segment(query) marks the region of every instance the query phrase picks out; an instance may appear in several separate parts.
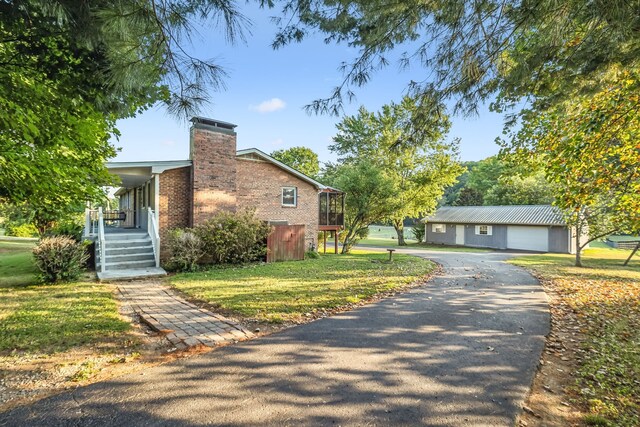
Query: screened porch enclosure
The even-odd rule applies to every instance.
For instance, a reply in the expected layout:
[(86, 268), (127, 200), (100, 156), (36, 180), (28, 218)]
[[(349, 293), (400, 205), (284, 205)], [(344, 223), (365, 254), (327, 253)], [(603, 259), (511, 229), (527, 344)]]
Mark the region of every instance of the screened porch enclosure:
[(332, 191), (324, 191), (319, 194), (319, 222), (320, 230), (335, 230), (344, 227), (344, 193)]
[(323, 243), (324, 253), (326, 253), (327, 245), (327, 232), (334, 233), (334, 254), (338, 253), (339, 231), (344, 228), (344, 193), (333, 190), (325, 190), (319, 193), (319, 215), (318, 230), (323, 233)]

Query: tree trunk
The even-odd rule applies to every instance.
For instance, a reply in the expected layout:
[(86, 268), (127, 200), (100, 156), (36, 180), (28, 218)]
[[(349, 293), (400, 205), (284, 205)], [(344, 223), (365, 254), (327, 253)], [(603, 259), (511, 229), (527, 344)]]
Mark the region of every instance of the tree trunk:
[(398, 222), (394, 220), (394, 224), (393, 224), (397, 234), (398, 244), (400, 246), (405, 246), (407, 245), (404, 238), (404, 228), (403, 221)]
[(581, 237), (581, 228), (577, 226), (576, 233), (576, 249), (575, 266), (579, 267), (583, 267), (581, 260), (581, 251), (582, 249), (580, 235)]
[(353, 233), (351, 229), (346, 235), (342, 244), (342, 248), (340, 252), (342, 254), (346, 254), (350, 252), (352, 244), (353, 238), (355, 237), (355, 233)]
[(627, 266), (630, 261), (635, 254), (640, 248), (640, 240), (624, 263), (623, 266)]

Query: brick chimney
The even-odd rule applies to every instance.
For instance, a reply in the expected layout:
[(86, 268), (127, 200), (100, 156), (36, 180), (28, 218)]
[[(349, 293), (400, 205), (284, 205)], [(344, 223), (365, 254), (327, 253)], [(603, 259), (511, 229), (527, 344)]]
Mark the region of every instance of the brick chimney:
[(192, 169), (192, 211), (191, 225), (195, 226), (205, 221), (219, 210), (236, 211), (236, 134), (234, 129), (237, 125), (200, 117), (191, 118), (192, 124), (190, 131), (190, 158), (193, 164)]

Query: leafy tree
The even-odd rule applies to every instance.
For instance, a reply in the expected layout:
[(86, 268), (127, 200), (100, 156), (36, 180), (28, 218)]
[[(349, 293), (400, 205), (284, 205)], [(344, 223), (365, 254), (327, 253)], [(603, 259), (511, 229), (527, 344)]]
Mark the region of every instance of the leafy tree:
[[(218, 24), (228, 42), (242, 41), (248, 22), (231, 0), (157, 0), (143, 1), (127, 0), (116, 2), (109, 0), (94, 0), (90, 2), (59, 0), (16, 0), (0, 3), (0, 24), (2, 28), (0, 39), (4, 48), (12, 49), (17, 48), (28, 54), (45, 52), (53, 39), (62, 42), (65, 54), (75, 56), (74, 61), (65, 61), (66, 58), (44, 56), (44, 62), (22, 64), (25, 70), (46, 71), (54, 64), (54, 72), (80, 66), (83, 71), (74, 92), (87, 95), (87, 82), (92, 82), (100, 88), (100, 93), (93, 94), (95, 103), (107, 111), (130, 114), (138, 107), (161, 99), (171, 112), (189, 116), (210, 98), (211, 89), (219, 89), (223, 84), (224, 70), (212, 60), (202, 60), (189, 54), (188, 43), (196, 32), (195, 23), (205, 23), (209, 20)], [(13, 66), (15, 61), (5, 60), (0, 62), (0, 67)]]
[(446, 188), (442, 198), (439, 202), (439, 206), (450, 205), (454, 205), (460, 196), (461, 191), (466, 187), (469, 174), (475, 167), (479, 163), (475, 161), (464, 161), (466, 162), (461, 162), (461, 166), (465, 167), (466, 169), (458, 178), (456, 183)]
[(483, 197), (482, 193), (475, 189), (469, 187), (465, 187), (460, 190), (458, 197), (453, 204), (456, 206), (479, 206), (483, 205)]
[(359, 159), (348, 164), (334, 165), (329, 165), (325, 170), (323, 181), (346, 192), (349, 196), (345, 198), (345, 229), (341, 235), (343, 242), (342, 253), (348, 253), (356, 242), (367, 235), (369, 225), (383, 220), (388, 213), (388, 207), (394, 196), (394, 186), (392, 181), (386, 177), (382, 170), (367, 159)]
[[(504, 175), (509, 168), (508, 164), (497, 156), (492, 156), (478, 162), (475, 168), (469, 174), (466, 186), (475, 190), (482, 194), (484, 196), (497, 182), (500, 177)], [(519, 173), (520, 169), (516, 172)]]
[(553, 189), (546, 179), (539, 164), (529, 158), (525, 159), (527, 163), (522, 164), (511, 159), (507, 159), (497, 156), (492, 156), (478, 162), (468, 174), (465, 187), (460, 192), (461, 197), (456, 201), (454, 205), (525, 205), (548, 204), (553, 201)]
[[(556, 187), (556, 204), (565, 212), (569, 224), (583, 228), (585, 223), (589, 225), (589, 241), (611, 233), (625, 231), (635, 233), (640, 231), (640, 149), (638, 142), (640, 131), (640, 71), (636, 69), (621, 69), (614, 67), (601, 75), (603, 89), (589, 95), (575, 96), (546, 110), (545, 114), (530, 114), (525, 117), (524, 125), (515, 135), (515, 144), (505, 149), (521, 159), (539, 155), (545, 165), (545, 175)], [(580, 250), (583, 245), (579, 245), (575, 263), (580, 266)]]
[(41, 234), (52, 226), (55, 220), (81, 206), (87, 201), (102, 197), (100, 186), (114, 184), (104, 166), (105, 160), (115, 155), (115, 148), (107, 141), (116, 134), (115, 121), (119, 118), (128, 117), (160, 100), (173, 112), (189, 114), (206, 100), (208, 89), (221, 85), (222, 70), (214, 64), (189, 56), (181, 43), (190, 34), (193, 19), (216, 15), (222, 18), (230, 38), (240, 34), (243, 19), (232, 3), (225, 0), (152, 1), (148, 2), (97, 0), (90, 3), (59, 0), (18, 0), (0, 3), (0, 115), (0, 197), (32, 210), (35, 223)]
[(109, 142), (109, 137), (114, 131), (114, 121), (106, 119), (103, 113), (98, 112), (89, 104), (76, 97), (69, 96), (64, 86), (35, 74), (27, 76), (25, 71), (9, 71), (0, 68), (0, 78), (4, 83), (0, 89), (0, 110), (9, 114), (0, 114), (0, 162), (0, 196), (31, 211), (34, 223), (42, 235), (55, 221), (88, 201), (97, 199), (103, 195), (99, 186), (113, 184), (113, 179), (107, 172), (103, 164), (106, 159), (114, 156), (116, 152)]
[(523, 177), (519, 175), (504, 175), (499, 178), (497, 183), (491, 187), (489, 189), (484, 196), (484, 205), (527, 205), (550, 204), (553, 202), (553, 188), (549, 184), (545, 178), (544, 173), (539, 172), (533, 175)]
[[(446, 187), (454, 183), (457, 176), (463, 171), (456, 159), (456, 143), (448, 144), (443, 142), (444, 136), (449, 128), (448, 116), (435, 116), (431, 118), (431, 126), (426, 129), (414, 129), (411, 118), (418, 107), (412, 98), (404, 97), (401, 103), (385, 105), (379, 113), (372, 113), (361, 107), (356, 116), (345, 117), (337, 126), (338, 132), (330, 149), (339, 155), (340, 161), (347, 164), (367, 159), (378, 168), (393, 184), (394, 197), (385, 201), (386, 206), (382, 207), (386, 212), (384, 219), (391, 222), (397, 233), (399, 245), (405, 245), (404, 236), (404, 218), (428, 215), (433, 212)], [(403, 144), (409, 140), (413, 141), (409, 144)]]
[(312, 178), (316, 178), (318, 176), (320, 169), (318, 155), (309, 148), (305, 147), (293, 147), (285, 150), (277, 150), (272, 152), (271, 155), (274, 158), (295, 169)]
[(627, 65), (638, 61), (640, 16), (637, 12), (637, 3), (620, 0), (597, 2), (583, 0), (522, 2), (445, 0), (437, 2), (407, 1), (391, 3), (377, 0), (349, 0), (338, 2), (327, 0), (290, 0), (284, 3), (284, 12), (274, 44), (276, 48), (292, 42), (300, 42), (308, 33), (319, 31), (327, 33), (327, 41), (347, 44), (358, 51), (357, 57), (343, 65), (344, 79), (329, 98), (315, 101), (309, 107), (312, 111), (339, 113), (344, 98), (353, 97), (352, 87), (365, 85), (375, 70), (390, 64), (389, 55), (398, 53), (400, 67), (420, 66), (425, 69), (424, 80), (408, 82), (410, 93), (416, 95), (437, 93), (442, 97), (456, 96), (456, 111), (471, 112), (479, 102), (485, 101), (498, 90), (514, 98), (519, 98), (540, 90), (540, 73), (550, 74), (558, 95), (570, 88), (576, 79), (589, 79), (603, 67), (615, 63)]

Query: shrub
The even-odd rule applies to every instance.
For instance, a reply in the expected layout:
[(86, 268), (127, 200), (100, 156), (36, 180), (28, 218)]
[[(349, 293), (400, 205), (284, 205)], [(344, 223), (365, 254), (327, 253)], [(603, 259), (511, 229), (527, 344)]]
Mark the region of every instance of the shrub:
[(11, 222), (6, 224), (5, 229), (6, 235), (10, 236), (19, 237), (38, 237), (38, 232), (36, 228), (33, 224), (27, 223), (17, 223)]
[(82, 240), (82, 235), (84, 228), (84, 222), (82, 217), (76, 217), (63, 220), (57, 223), (47, 234), (47, 236), (67, 236), (72, 238), (78, 242)]
[(305, 253), (305, 259), (317, 259), (321, 256), (316, 251), (310, 250)]
[(256, 218), (252, 209), (235, 213), (220, 211), (206, 222), (196, 227), (194, 231), (204, 241), (205, 259), (210, 262), (218, 264), (235, 264), (258, 260), (266, 255), (266, 239), (272, 228), (264, 222)]
[(168, 249), (172, 255), (169, 261), (169, 269), (179, 271), (196, 271), (199, 262), (205, 253), (203, 240), (190, 229), (176, 229), (171, 232), (167, 243)]
[(43, 281), (53, 283), (60, 281), (71, 281), (77, 279), (82, 272), (88, 257), (85, 244), (77, 242), (72, 238), (65, 236), (55, 236), (42, 238), (39, 243), (33, 250), (36, 265), (41, 272), (40, 276)]
[(412, 230), (411, 230), (413, 235), (418, 242), (423, 242), (425, 237), (425, 226), (426, 225), (419, 223), (412, 225)]

